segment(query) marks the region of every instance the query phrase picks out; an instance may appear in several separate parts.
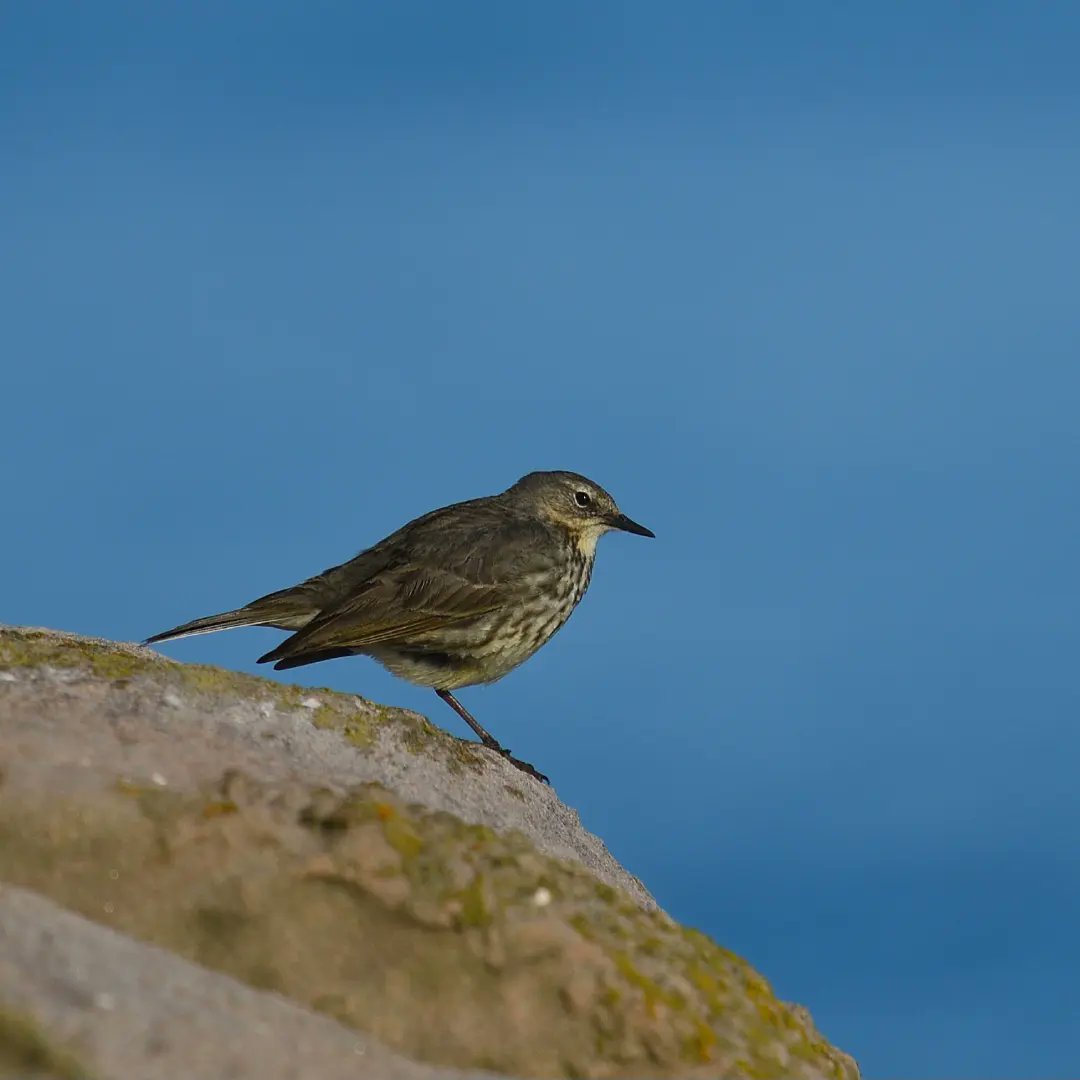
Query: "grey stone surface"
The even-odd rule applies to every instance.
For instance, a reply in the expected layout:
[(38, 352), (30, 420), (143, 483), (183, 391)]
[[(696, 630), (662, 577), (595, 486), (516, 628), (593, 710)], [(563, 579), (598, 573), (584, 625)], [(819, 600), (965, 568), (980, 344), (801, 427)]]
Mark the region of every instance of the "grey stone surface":
[(32, 1017), (80, 1060), (90, 1061), (97, 1080), (227, 1080), (483, 1080), (493, 1074), (439, 1068), (405, 1061), (365, 1036), (271, 993), (261, 992), (66, 911), (39, 895), (9, 886), (0, 886), (0, 1004)]

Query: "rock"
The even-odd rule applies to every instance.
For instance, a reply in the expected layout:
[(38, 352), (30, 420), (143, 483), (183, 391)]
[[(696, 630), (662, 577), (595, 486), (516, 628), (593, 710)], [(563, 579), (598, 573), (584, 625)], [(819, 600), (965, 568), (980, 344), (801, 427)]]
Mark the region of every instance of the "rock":
[(784, 1004), (743, 960), (669, 918), (554, 793), (475, 744), (457, 739), (415, 714), (326, 690), (301, 689), (212, 668), (177, 664), (143, 648), (39, 630), (0, 628), (0, 880), (14, 887), (0, 888), (0, 1048), (7, 1029), (32, 1044), (57, 1045), (54, 1070), (83, 1061), (96, 1077), (451, 1077), (472, 1069), (519, 1076), (858, 1077), (854, 1062), (820, 1037), (804, 1010)]
[(363, 1077), (397, 1080), (491, 1080), (491, 1075), (412, 1063), (383, 1049), (372, 1039), (272, 993), (261, 992), (69, 912), (37, 894), (0, 885), (0, 1077), (53, 1077), (69, 1080), (114, 1077), (129, 1080), (173, 1080), (196, 1077), (205, 1080), (356, 1080)]

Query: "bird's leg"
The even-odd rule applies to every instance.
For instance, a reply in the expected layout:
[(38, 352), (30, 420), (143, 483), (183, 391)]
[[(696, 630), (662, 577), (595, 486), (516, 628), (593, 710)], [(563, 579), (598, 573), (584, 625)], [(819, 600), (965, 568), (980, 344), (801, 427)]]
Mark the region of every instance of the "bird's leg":
[(484, 746), (498, 753), (519, 769), (543, 783), (550, 783), (548, 777), (538, 771), (530, 764), (514, 757), (507, 748), (503, 747), (465, 708), (449, 690), (436, 689), (437, 695), (453, 709), (473, 730)]
[(465, 708), (449, 690), (436, 689), (437, 695), (452, 708), (473, 730), (485, 746), (505, 755), (509, 753)]

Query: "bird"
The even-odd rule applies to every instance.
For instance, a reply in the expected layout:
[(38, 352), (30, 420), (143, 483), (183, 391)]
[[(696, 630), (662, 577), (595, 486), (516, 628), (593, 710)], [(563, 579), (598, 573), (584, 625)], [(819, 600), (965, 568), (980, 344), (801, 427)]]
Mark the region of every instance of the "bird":
[(452, 691), (497, 681), (528, 659), (562, 627), (587, 591), (590, 581), (599, 537), (614, 530), (651, 538), (656, 534), (623, 514), (608, 491), (579, 473), (564, 471), (535, 471), (524, 476), (501, 493), (440, 507), (411, 521), (351, 559), (286, 588), (260, 597), (237, 609), (195, 619), (145, 639), (148, 645), (239, 627), (267, 626), (293, 633), (256, 661), (284, 670), (347, 656), (367, 654), (399, 678), (430, 688), (468, 724), (482, 744), (540, 782), (549, 783), (547, 776), (513, 755), (462, 706)]

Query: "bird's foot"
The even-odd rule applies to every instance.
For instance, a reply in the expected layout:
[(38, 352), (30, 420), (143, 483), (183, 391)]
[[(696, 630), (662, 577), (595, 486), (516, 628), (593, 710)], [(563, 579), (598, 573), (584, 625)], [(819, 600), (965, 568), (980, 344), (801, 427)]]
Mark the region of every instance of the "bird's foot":
[(495, 745), (485, 744), (509, 762), (516, 768), (544, 784), (550, 785), (550, 780), (546, 775), (540, 772), (531, 764), (513, 756), (509, 750), (496, 742)]

